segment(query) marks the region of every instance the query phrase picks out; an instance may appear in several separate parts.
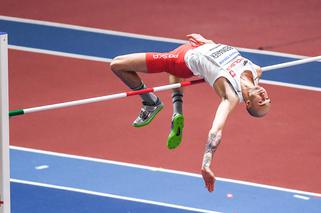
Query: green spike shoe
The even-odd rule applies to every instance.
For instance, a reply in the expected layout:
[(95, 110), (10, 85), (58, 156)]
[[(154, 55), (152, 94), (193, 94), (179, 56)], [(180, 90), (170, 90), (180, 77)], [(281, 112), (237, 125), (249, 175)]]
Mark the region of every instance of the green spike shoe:
[(167, 140), (167, 145), (168, 149), (174, 149), (178, 147), (181, 144), (183, 131), (184, 123), (184, 116), (181, 114), (174, 114), (172, 118), (171, 128), (171, 132), (170, 133)]

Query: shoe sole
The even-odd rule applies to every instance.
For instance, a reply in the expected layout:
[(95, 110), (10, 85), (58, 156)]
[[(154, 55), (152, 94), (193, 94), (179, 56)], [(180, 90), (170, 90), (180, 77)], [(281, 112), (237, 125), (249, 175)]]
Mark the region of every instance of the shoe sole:
[(174, 149), (178, 147), (181, 144), (183, 131), (184, 123), (184, 116), (180, 114), (177, 114), (173, 119), (173, 125), (170, 133), (167, 140), (167, 145), (168, 149)]
[(142, 127), (148, 125), (155, 117), (163, 108), (165, 106), (161, 105), (163, 106), (157, 108), (148, 120), (145, 120), (147, 121), (141, 124), (134, 124), (133, 122), (132, 126), (140, 128), (138, 127)]

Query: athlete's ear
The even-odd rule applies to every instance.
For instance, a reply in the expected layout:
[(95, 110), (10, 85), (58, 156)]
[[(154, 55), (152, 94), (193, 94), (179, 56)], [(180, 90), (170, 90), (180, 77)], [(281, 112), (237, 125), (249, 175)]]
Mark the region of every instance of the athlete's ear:
[(250, 100), (246, 100), (245, 103), (247, 108), (249, 108), (251, 105), (251, 101)]

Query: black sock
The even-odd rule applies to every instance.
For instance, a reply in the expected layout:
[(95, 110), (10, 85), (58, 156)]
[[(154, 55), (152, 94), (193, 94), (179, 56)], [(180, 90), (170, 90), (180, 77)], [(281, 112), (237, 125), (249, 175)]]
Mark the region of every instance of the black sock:
[(182, 97), (183, 99), (183, 93), (180, 92), (180, 91), (176, 91), (172, 93), (172, 99), (173, 107), (173, 111), (174, 115), (175, 113), (178, 114), (176, 113), (180, 114), (183, 114), (182, 106), (183, 102)]

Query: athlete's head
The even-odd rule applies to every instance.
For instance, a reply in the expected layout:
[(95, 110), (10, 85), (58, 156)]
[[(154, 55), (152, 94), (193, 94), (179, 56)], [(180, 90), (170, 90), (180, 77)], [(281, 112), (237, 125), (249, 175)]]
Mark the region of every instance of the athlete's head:
[(250, 89), (249, 91), (248, 98), (245, 103), (246, 103), (246, 108), (249, 114), (255, 117), (262, 117), (267, 114), (270, 109), (271, 105), (271, 101), (266, 91), (263, 87), (257, 86), (255, 87)]

